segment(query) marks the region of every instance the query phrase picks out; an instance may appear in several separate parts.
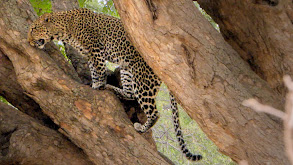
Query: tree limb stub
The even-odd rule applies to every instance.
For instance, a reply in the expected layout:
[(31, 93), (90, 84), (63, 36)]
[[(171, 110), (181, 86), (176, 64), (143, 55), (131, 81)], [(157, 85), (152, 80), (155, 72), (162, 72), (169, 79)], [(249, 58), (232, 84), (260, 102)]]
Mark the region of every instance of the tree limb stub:
[(70, 10), (74, 9), (79, 8), (79, 5), (77, 0), (51, 0), (52, 6), (52, 8), (53, 12), (60, 11)]

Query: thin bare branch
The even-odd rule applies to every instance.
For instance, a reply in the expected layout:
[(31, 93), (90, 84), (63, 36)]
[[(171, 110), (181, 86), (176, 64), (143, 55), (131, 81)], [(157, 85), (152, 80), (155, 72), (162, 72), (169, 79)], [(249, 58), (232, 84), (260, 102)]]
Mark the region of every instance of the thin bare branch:
[(243, 103), (242, 104), (247, 107), (251, 108), (258, 112), (264, 112), (275, 116), (280, 118), (284, 120), (286, 115), (285, 113), (277, 109), (267, 105), (264, 105), (260, 103), (255, 99), (250, 99), (243, 101)]
[[(270, 114), (271, 114), (280, 118), (284, 121), (284, 140), (286, 153), (288, 158), (292, 165), (293, 163), (293, 143), (292, 139), (293, 121), (293, 112), (292, 114), (293, 106), (293, 82), (289, 75), (285, 75), (283, 79), (285, 86), (287, 87), (289, 92), (287, 93), (286, 98), (285, 108), (285, 112), (283, 112), (270, 106), (261, 104), (257, 100), (253, 99), (244, 100), (243, 105), (251, 108), (259, 112), (264, 112)], [(243, 161), (242, 160), (239, 164), (243, 165), (248, 164)]]

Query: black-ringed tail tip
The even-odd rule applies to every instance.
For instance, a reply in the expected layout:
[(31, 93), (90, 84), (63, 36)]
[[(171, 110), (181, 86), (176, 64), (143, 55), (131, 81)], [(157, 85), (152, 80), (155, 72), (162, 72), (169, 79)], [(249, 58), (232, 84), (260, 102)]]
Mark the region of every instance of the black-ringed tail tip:
[[(188, 160), (193, 161), (200, 161), (203, 157), (200, 155), (193, 154), (187, 149), (185, 144), (182, 144), (184, 145), (181, 146), (181, 150), (182, 152)], [(184, 143), (184, 140), (183, 142)]]
[(200, 161), (203, 157), (200, 155), (194, 155), (190, 153), (188, 153), (185, 155), (188, 160), (195, 161)]

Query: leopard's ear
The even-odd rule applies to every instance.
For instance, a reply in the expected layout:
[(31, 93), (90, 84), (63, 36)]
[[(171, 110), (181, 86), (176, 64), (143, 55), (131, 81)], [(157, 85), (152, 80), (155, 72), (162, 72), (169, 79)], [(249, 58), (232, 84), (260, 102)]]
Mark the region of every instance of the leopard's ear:
[(40, 17), (40, 18), (44, 24), (51, 22), (51, 14), (50, 13), (46, 13), (41, 16)]
[(52, 31), (50, 30), (54, 29), (52, 18), (52, 14), (50, 13), (46, 13), (44, 14), (40, 17), (42, 24), (48, 29), (46, 30)]

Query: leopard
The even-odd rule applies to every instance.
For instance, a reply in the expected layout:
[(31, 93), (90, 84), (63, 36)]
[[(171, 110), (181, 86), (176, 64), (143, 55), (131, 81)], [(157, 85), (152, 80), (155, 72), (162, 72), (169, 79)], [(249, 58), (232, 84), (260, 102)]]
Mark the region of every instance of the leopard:
[[(69, 45), (76, 49), (81, 55), (87, 58), (92, 80), (92, 88), (100, 90), (107, 89), (111, 90), (120, 97), (130, 100), (136, 100), (147, 117), (146, 123), (134, 123), (134, 127), (136, 131), (143, 133), (147, 131), (155, 124), (159, 117), (155, 99), (157, 95), (162, 82), (152, 69), (146, 62), (132, 43), (123, 25), (122, 21), (118, 18), (104, 14), (95, 12), (89, 9), (82, 8), (66, 11), (62, 11), (43, 14), (30, 25), (27, 39), (30, 45), (38, 48), (43, 49), (46, 44), (52, 41), (60, 41)], [(187, 159), (193, 161), (198, 161), (202, 159), (202, 156), (198, 154), (192, 154), (187, 147), (184, 139), (179, 120), (178, 106), (174, 96), (170, 91), (170, 95), (173, 123), (177, 140), (180, 146), (180, 149)], [(106, 83), (106, 61), (118, 64), (120, 68), (122, 87), (119, 88)]]

